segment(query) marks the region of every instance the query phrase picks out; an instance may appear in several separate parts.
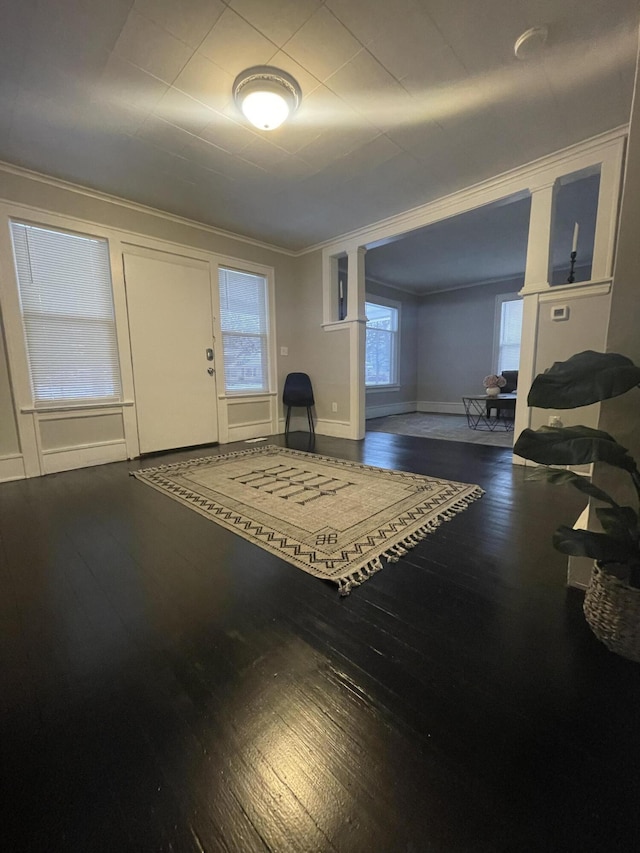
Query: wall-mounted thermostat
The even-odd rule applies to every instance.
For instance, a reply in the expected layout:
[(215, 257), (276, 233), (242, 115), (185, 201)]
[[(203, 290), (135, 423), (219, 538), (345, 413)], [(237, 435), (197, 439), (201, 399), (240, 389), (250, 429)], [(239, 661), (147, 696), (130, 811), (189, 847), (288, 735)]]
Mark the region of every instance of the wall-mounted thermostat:
[(551, 309), (551, 319), (555, 321), (567, 320), (569, 317), (569, 306), (566, 305), (562, 306), (553, 306)]

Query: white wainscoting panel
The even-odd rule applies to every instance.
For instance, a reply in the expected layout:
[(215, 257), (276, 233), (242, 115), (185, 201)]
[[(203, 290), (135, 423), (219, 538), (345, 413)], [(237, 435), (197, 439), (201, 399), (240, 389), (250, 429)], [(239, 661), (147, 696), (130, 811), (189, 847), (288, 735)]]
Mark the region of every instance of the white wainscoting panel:
[(11, 454), (0, 457), (0, 482), (4, 482), (21, 479), (26, 477), (23, 458), (22, 454)]
[(127, 450), (126, 443), (123, 439), (115, 441), (63, 448), (58, 448), (42, 451), (43, 474), (55, 473), (85, 467), (127, 460)]

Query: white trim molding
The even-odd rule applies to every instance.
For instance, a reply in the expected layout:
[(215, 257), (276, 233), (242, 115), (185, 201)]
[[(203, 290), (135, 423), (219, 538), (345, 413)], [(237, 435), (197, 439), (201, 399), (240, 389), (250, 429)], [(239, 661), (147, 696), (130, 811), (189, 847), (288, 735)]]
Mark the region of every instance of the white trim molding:
[[(371, 248), (421, 227), (517, 194), (522, 192), (552, 184), (558, 177), (585, 169), (604, 162), (611, 162), (611, 173), (607, 176), (614, 180), (617, 167), (619, 172), (629, 128), (627, 124), (551, 154), (514, 169), (391, 217), (384, 219), (305, 249), (298, 254), (304, 254), (321, 249), (330, 255), (344, 252), (346, 246), (365, 246)], [(607, 196), (611, 208), (614, 201)]]
[(452, 414), (465, 415), (464, 403), (460, 402), (430, 401), (418, 401), (417, 406), (417, 411), (424, 413)]
[(219, 443), (228, 443), (267, 436), (273, 434), (273, 424), (271, 418), (263, 420), (260, 420), (232, 425), (228, 426), (227, 436), (227, 440)]
[(610, 278), (605, 280), (596, 282), (585, 282), (578, 284), (572, 284), (556, 286), (547, 288), (540, 292), (539, 298), (539, 302), (550, 302), (558, 300), (564, 301), (587, 297), (592, 297), (602, 295), (608, 295), (611, 291), (612, 283), (612, 279)]
[(126, 443), (123, 439), (113, 441), (42, 450), (42, 464), (43, 474), (48, 474), (119, 461), (127, 460), (127, 448)]
[(414, 401), (404, 401), (400, 402), (377, 405), (366, 405), (365, 418), (370, 419), (395, 415), (413, 413), (417, 411), (418, 402)]
[[(57, 178), (0, 160), (0, 171), (56, 188), (68, 191), (99, 201), (108, 203), (170, 222), (191, 227), (206, 233), (233, 240), (290, 257), (295, 257), (308, 250), (298, 251), (292, 250), (229, 231), (121, 197), (89, 188), (83, 185)], [(41, 213), (50, 212), (45, 209), (32, 208), (34, 212)]]
[[(314, 418), (314, 428), (316, 434), (332, 437), (345, 438), (351, 438), (350, 433), (350, 422), (346, 421), (340, 421), (321, 418)], [(291, 416), (289, 432), (309, 432), (308, 422), (306, 416), (296, 415)], [(285, 418), (280, 418), (279, 425), (279, 433), (284, 433), (285, 429)]]

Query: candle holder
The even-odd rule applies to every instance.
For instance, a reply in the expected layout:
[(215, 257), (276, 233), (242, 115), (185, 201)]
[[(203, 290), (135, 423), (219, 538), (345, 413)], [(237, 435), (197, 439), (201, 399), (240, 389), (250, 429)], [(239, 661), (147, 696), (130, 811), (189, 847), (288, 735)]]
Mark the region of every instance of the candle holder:
[(577, 255), (577, 251), (571, 251), (570, 258), (571, 263), (570, 268), (570, 273), (567, 279), (567, 283), (574, 283), (575, 279), (574, 271), (576, 260)]
[(339, 304), (338, 319), (340, 320), (344, 320), (345, 318), (345, 302), (344, 297), (339, 297)]

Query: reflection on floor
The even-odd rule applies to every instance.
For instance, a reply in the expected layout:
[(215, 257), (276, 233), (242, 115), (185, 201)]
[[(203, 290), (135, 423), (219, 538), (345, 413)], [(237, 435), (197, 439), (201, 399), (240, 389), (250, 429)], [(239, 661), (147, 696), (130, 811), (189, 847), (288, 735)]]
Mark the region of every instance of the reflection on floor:
[(415, 412), (406, 414), (388, 416), (380, 418), (368, 419), (366, 423), (366, 430), (371, 431), (423, 437), (446, 440), (510, 448), (513, 444), (514, 434), (499, 427), (495, 431), (469, 429), (465, 415), (423, 413)]

